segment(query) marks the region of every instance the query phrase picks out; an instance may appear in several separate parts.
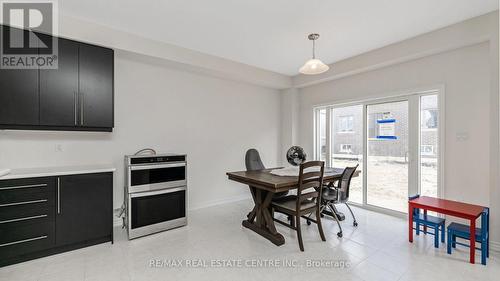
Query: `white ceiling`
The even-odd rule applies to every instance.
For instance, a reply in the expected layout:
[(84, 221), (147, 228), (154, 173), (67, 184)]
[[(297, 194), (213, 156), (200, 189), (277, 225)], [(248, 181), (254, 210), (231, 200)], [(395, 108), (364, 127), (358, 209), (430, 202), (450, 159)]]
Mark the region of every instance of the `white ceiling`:
[(306, 37), (309, 33), (316, 32), (322, 36), (317, 42), (317, 56), (326, 63), (331, 63), (356, 55), (498, 9), (498, 0), (105, 0), (59, 0), (60, 13), (76, 17), (146, 37), (280, 73), (288, 75), (296, 75), (300, 66), (311, 56), (311, 45)]

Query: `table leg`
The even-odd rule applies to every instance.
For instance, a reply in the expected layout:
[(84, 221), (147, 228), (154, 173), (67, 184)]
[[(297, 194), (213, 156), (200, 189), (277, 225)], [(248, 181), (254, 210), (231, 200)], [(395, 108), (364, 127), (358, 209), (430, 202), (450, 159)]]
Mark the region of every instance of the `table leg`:
[(255, 218), (257, 214), (257, 207), (256, 192), (256, 188), (254, 187), (249, 187), (254, 202), (254, 206), (251, 212), (248, 213), (247, 217), (249, 222), (254, 222)]
[(273, 243), (278, 246), (283, 245), (285, 242), (284, 238), (281, 234), (277, 232), (270, 210), (271, 201), (274, 193), (256, 189), (255, 192), (256, 193), (254, 198), (255, 202), (255, 206), (254, 209), (256, 214), (255, 217), (255, 221), (248, 219), (243, 221), (242, 224), (244, 227), (248, 228), (269, 240)]
[[(426, 236), (427, 232), (427, 226), (428, 225), (424, 224), (424, 233)], [(427, 210), (424, 210), (424, 219), (427, 220)]]
[(260, 190), (258, 189), (256, 189), (256, 211), (257, 209), (256, 216), (256, 225), (261, 228), (263, 219), (262, 218), (262, 195)]
[(475, 264), (475, 239), (476, 235), (475, 231), (476, 227), (476, 219), (471, 219), (470, 226), (470, 263)]
[(489, 259), (489, 249), (490, 245), (489, 236), (490, 238), (489, 229), (490, 224), (489, 217), (489, 211), (488, 209), (488, 214), (486, 216), (487, 227), (486, 232), (487, 230), (487, 256)]
[(409, 238), (409, 242), (413, 242), (413, 215), (414, 209), (411, 203), (409, 203), (408, 215), (409, 233), (408, 232)]
[(275, 227), (273, 218), (272, 217), (270, 207), (273, 195), (273, 193), (269, 192), (265, 192), (264, 198), (261, 205), (262, 207), (261, 211), (263, 226), (267, 228), (271, 234), (277, 234), (277, 231)]

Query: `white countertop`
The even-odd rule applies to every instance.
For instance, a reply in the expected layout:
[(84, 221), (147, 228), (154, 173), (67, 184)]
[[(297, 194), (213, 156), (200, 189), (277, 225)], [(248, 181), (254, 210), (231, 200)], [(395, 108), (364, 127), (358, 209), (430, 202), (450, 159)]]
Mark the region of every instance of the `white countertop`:
[(110, 165), (87, 165), (85, 166), (74, 166), (52, 167), (27, 168), (17, 169), (11, 169), (11, 172), (7, 175), (0, 177), (0, 180), (28, 178), (41, 177), (58, 176), (80, 174), (100, 173), (109, 172), (115, 172), (117, 169)]

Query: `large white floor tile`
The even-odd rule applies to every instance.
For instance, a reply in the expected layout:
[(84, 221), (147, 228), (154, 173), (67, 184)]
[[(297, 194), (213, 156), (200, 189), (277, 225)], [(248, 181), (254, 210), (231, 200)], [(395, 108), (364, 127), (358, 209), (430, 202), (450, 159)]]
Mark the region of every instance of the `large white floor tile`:
[(352, 269), (351, 273), (356, 276), (366, 281), (394, 281), (398, 280), (401, 276), (401, 274), (398, 274), (378, 266), (372, 263), (367, 260), (365, 260), (358, 265)]

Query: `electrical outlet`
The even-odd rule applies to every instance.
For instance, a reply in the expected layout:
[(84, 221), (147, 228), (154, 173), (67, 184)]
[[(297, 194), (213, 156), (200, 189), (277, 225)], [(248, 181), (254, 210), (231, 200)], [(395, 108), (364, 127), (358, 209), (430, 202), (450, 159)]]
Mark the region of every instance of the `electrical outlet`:
[(459, 143), (460, 142), (468, 141), (469, 137), (469, 134), (466, 132), (457, 132), (456, 135), (456, 139)]
[(56, 144), (54, 148), (55, 152), (63, 152), (64, 150), (64, 148), (62, 144)]

